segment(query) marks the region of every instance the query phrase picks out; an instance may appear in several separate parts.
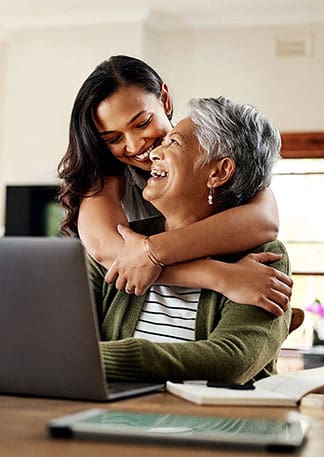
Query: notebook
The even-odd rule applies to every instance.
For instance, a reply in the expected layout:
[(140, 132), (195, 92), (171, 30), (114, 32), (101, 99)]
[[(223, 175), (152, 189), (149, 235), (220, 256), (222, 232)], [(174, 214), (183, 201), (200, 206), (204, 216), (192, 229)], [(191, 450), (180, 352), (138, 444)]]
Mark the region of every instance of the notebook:
[(161, 390), (164, 384), (116, 382), (106, 382), (98, 343), (99, 339), (94, 300), (88, 277), (85, 254), (81, 242), (77, 239), (71, 239), (44, 237), (3, 237), (0, 241), (0, 393), (101, 401), (118, 399)]

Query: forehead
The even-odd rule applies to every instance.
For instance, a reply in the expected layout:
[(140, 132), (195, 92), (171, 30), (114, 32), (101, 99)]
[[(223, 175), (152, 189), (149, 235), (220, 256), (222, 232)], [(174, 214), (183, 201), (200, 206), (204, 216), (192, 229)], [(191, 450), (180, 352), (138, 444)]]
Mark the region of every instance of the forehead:
[(194, 125), (192, 121), (188, 116), (177, 123), (175, 127), (170, 131), (169, 135), (176, 134), (178, 134), (182, 136), (185, 140), (192, 141), (196, 136)]
[(132, 86), (123, 86), (110, 96), (100, 102), (94, 114), (95, 121), (98, 127), (107, 130), (116, 130), (124, 128), (131, 119), (134, 116), (142, 112), (156, 112), (159, 108), (159, 99), (153, 94), (146, 91), (142, 88), (134, 85)]
[(98, 112), (104, 108), (112, 111), (118, 110), (122, 110), (135, 111), (140, 108), (141, 109), (150, 107), (152, 104), (158, 100), (155, 94), (150, 93), (146, 91), (142, 88), (137, 86), (123, 86), (114, 93), (99, 103), (98, 108)]

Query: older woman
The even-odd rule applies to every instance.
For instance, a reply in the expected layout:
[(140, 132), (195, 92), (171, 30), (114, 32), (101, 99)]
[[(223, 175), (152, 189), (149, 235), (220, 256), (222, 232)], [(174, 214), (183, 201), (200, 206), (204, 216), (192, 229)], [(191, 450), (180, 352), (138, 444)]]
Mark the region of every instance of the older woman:
[[(274, 317), (262, 309), (235, 303), (235, 297), (230, 297), (230, 284), (239, 281), (244, 262), (255, 263), (255, 275), (261, 275), (266, 266), (258, 262), (272, 262), (274, 284), (289, 272), (289, 262), (284, 246), (277, 240), (258, 247), (254, 253), (240, 259), (231, 257), (220, 260), (204, 259), (198, 260), (196, 282), (193, 289), (194, 266), (191, 272), (190, 288), (153, 285), (144, 296), (131, 295), (105, 282), (106, 269), (90, 258), (90, 276), (93, 281), (102, 341), (101, 347), (105, 368), (109, 378), (129, 380), (151, 380), (212, 379), (216, 381), (241, 383), (269, 375), (275, 371), (275, 362), (281, 345), (287, 336), (290, 319), (289, 308), (281, 317)], [(133, 226), (136, 231), (145, 235), (145, 252), (152, 263), (159, 264), (149, 239), (152, 234), (184, 227), (225, 209), (243, 204), (270, 183), (272, 166), (279, 156), (280, 134), (261, 113), (249, 105), (238, 105), (223, 97), (191, 100), (191, 114), (168, 133), (162, 145), (149, 154), (153, 163), (150, 178), (143, 192), (144, 198), (152, 203), (164, 216), (141, 221)]]

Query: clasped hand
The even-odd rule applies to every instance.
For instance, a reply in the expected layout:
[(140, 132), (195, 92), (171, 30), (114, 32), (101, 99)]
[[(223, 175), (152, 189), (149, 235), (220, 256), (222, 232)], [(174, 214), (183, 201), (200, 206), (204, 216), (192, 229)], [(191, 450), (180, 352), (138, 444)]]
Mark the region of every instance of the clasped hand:
[(238, 303), (255, 305), (266, 310), (277, 316), (279, 316), (288, 309), (292, 291), (293, 281), (288, 275), (273, 267), (265, 264), (275, 262), (281, 259), (281, 254), (271, 252), (250, 253), (234, 264), (228, 264), (228, 272), (224, 277), (223, 288), (222, 293), (229, 299)]
[(144, 240), (145, 236), (139, 234), (127, 227), (120, 225), (116, 228), (124, 241), (124, 245), (120, 253), (109, 269), (105, 279), (109, 283), (116, 281), (115, 285), (118, 290), (125, 289), (127, 293), (131, 293), (138, 296), (143, 295), (150, 286), (154, 283), (161, 273), (161, 268), (154, 265), (149, 259), (144, 248)]

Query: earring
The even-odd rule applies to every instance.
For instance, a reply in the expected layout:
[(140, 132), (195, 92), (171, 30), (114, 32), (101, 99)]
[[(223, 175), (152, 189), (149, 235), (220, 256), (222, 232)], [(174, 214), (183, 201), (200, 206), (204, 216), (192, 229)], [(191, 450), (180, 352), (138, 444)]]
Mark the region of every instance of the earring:
[(208, 203), (209, 205), (213, 205), (213, 201), (214, 189), (212, 186), (209, 191), (208, 198)]

